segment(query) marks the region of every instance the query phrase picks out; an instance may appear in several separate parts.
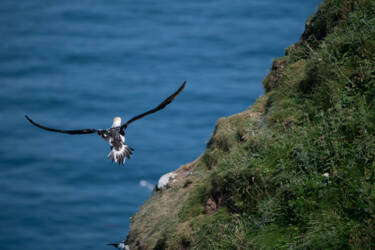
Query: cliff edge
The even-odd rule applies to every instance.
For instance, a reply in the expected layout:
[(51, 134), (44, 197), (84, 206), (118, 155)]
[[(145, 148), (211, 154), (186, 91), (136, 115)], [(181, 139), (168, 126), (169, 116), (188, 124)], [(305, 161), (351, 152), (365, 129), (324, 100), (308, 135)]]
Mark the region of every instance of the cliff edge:
[(292, 248), (325, 249), (375, 249), (375, 23), (375, 0), (325, 0), (316, 12), (307, 22), (305, 31), (298, 42), (286, 49), (286, 55), (275, 60), (270, 73), (263, 82), (266, 93), (247, 111), (219, 120), (205, 152), (194, 162), (184, 165), (168, 176), (169, 181), (160, 186), (132, 219), (128, 242), (130, 249), (288, 249)]

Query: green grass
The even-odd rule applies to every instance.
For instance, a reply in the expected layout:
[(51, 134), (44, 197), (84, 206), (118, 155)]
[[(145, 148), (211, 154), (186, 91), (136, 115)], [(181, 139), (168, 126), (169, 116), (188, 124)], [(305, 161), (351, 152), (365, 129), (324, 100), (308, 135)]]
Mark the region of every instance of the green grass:
[[(309, 20), (302, 41), (287, 49), (287, 55), (274, 63), (274, 69), (263, 81), (266, 92), (249, 111), (220, 120), (204, 153), (193, 170), (198, 177), (189, 187), (188, 197), (178, 212), (178, 219), (173, 226), (176, 230), (182, 225), (186, 229), (184, 234), (165, 234), (164, 248), (221, 249), (375, 249), (375, 243), (375, 0), (326, 0)], [(205, 213), (205, 204), (210, 197), (214, 199), (218, 209), (212, 214)]]
[[(233, 221), (229, 223), (213, 218), (196, 228), (197, 241), (193, 241), (193, 246), (217, 248), (223, 246), (234, 249), (241, 248), (240, 242), (247, 242), (242, 248), (311, 248), (320, 249), (371, 248), (375, 247), (374, 229), (375, 219), (374, 172), (375, 146), (374, 100), (375, 68), (375, 1), (325, 1), (318, 13), (310, 19), (312, 29), (310, 37), (303, 42), (286, 57), (281, 60), (288, 60), (288, 65), (277, 72), (277, 83), (269, 84), (270, 76), (265, 79), (264, 85), (268, 86), (266, 110), (264, 114), (265, 125), (245, 143), (233, 145), (219, 141), (215, 148), (228, 154), (217, 161), (210, 178), (213, 193), (222, 193), (226, 198), (225, 204), (231, 217), (238, 215), (245, 227)], [(240, 137), (246, 137), (242, 131), (248, 131), (245, 124), (236, 130), (242, 132)], [(209, 230), (205, 227), (214, 223), (218, 231)], [(230, 231), (240, 230), (238, 240)], [(203, 231), (206, 241), (199, 240)]]

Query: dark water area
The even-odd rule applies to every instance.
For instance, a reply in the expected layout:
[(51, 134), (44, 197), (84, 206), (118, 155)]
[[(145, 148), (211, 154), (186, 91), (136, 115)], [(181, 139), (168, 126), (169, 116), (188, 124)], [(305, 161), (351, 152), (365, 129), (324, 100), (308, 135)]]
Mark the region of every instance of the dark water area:
[[(39, 250), (106, 249), (105, 243), (123, 240), (129, 229), (129, 219), (150, 195), (151, 190), (140, 183), (156, 184), (161, 175), (195, 159), (202, 153), (218, 118), (246, 110), (264, 92), (261, 83), (271, 66), (272, 59), (282, 56), (286, 47), (298, 40), (304, 29), (305, 20), (317, 9), (320, 0), (210, 1), (108, 1), (25, 1), (1, 0), (0, 5), (0, 139), (0, 248), (8, 250), (19, 249)], [(47, 132), (34, 127), (24, 119), (25, 113), (41, 123), (54, 127), (67, 129), (86, 128), (105, 128), (111, 126), (114, 115), (126, 119), (152, 108), (174, 91), (185, 79), (188, 83), (183, 93), (172, 104), (162, 111), (131, 124), (127, 131), (127, 143), (135, 149), (134, 157), (122, 168), (105, 159), (110, 149), (108, 144), (96, 135), (67, 135)]]

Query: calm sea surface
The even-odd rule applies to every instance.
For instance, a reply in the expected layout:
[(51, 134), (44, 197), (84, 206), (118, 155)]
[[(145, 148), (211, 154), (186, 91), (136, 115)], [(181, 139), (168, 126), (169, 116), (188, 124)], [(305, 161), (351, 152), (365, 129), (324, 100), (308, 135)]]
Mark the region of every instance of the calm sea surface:
[[(166, 0), (156, 1), (130, 0), (96, 1), (80, 0), (45, 1), (39, 0), (25, 1), (1, 0), (0, 6), (0, 250), (24, 249), (32, 250), (111, 249), (104, 243), (120, 241), (125, 238), (129, 228), (129, 219), (149, 196), (152, 190), (143, 183), (155, 185), (161, 175), (195, 159), (202, 153), (218, 118), (246, 110), (263, 92), (261, 83), (271, 66), (272, 59), (282, 56), (286, 47), (298, 40), (304, 29), (305, 20), (316, 10), (320, 0), (206, 1), (195, 0), (182, 2)], [(105, 128), (111, 126), (114, 115), (128, 119), (155, 106), (177, 88), (184, 80), (189, 81), (184, 92), (165, 110), (133, 123), (127, 130), (127, 143), (136, 150), (134, 157), (122, 168), (105, 159), (110, 149), (108, 144), (96, 135), (66, 135), (47, 132), (32, 126), (24, 119), (25, 113), (43, 124), (59, 128)]]

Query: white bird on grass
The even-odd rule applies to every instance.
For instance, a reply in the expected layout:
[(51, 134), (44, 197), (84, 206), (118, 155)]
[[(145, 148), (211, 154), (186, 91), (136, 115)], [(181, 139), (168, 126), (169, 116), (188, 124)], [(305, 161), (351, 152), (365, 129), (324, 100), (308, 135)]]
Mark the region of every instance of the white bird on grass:
[(126, 241), (124, 240), (123, 242), (119, 243), (109, 243), (106, 245), (110, 245), (122, 250), (129, 250), (129, 248), (127, 244), (126, 246)]

